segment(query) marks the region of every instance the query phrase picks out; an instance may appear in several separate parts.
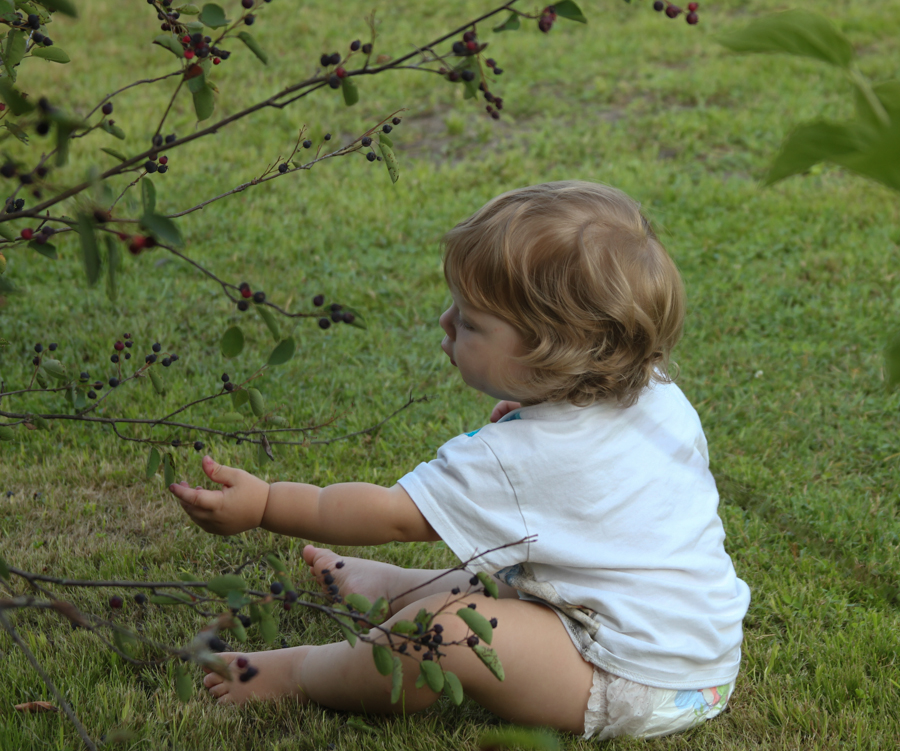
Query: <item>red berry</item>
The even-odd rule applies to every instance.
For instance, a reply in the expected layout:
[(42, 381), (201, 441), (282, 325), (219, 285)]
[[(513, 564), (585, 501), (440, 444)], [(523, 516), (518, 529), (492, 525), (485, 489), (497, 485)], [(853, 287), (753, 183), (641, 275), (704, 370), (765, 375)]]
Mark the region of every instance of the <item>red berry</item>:
[(119, 341), (117, 341), (114, 345), (114, 349), (118, 351), (120, 351), (124, 350), (125, 346), (123, 342)]
[(240, 290), (243, 298), (250, 298), (253, 296), (253, 292), (251, 290), (248, 285), (248, 287), (244, 288)]
[(184, 57), (187, 59), (192, 59), (195, 55), (195, 53), (191, 50), (186, 50), (184, 53)]
[(123, 604), (123, 599), (119, 596), (112, 596), (109, 600), (109, 604), (111, 608), (116, 609), (120, 609)]
[(699, 19), (697, 12), (691, 12), (686, 15), (686, 20), (688, 24), (693, 25), (697, 24)]
[(168, 159), (167, 156), (163, 156), (159, 158), (159, 164), (164, 165), (168, 163)]
[(670, 5), (666, 9), (665, 13), (669, 18), (673, 19), (677, 17), (681, 11), (681, 9), (675, 6)]
[(469, 51), (473, 51), (477, 50), (478, 46), (477, 42), (474, 41), (470, 41), (466, 43), (466, 47)]
[(238, 657), (235, 662), (238, 668), (242, 669), (246, 668), (249, 663), (246, 657)]
[(187, 35), (185, 35), (181, 40), (183, 44), (190, 44), (191, 42), (191, 37)]
[(32, 239), (33, 235), (33, 230), (29, 228), (26, 228), (21, 231), (21, 238), (28, 240)]
[(335, 74), (338, 78), (343, 78), (347, 76), (346, 70), (342, 67), (338, 67), (335, 71), (334, 70)]
[(699, 3), (695, 2), (692, 2), (687, 5), (688, 10), (692, 12), (697, 11), (699, 7)]
[(213, 64), (216, 65), (220, 64), (221, 60), (220, 58), (216, 57), (214, 58), (213, 59)]

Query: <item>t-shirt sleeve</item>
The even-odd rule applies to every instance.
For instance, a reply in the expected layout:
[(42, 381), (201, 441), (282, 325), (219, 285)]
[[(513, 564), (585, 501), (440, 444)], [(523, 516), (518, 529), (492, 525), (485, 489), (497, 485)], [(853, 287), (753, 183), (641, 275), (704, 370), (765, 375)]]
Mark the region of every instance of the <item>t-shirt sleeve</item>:
[(467, 567), (472, 571), (492, 574), (505, 567), (528, 560), (529, 543), (494, 550), (499, 547), (525, 539), (529, 533), (514, 490), (500, 462), (486, 442), (476, 435), (463, 434), (449, 441), (438, 450), (436, 459), (421, 465), (397, 481), (407, 492), (423, 515), (452, 551), (464, 562), (478, 555)]

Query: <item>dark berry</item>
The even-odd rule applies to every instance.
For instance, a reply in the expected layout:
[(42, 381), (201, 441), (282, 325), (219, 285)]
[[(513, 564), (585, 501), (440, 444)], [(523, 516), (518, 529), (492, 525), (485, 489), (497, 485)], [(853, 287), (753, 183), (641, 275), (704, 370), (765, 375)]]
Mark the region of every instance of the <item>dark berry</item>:
[(253, 302), (257, 304), (261, 304), (265, 301), (266, 297), (265, 293), (262, 291), (258, 291), (253, 294)]
[(161, 350), (161, 344), (159, 343), (154, 343), (152, 346), (152, 351), (158, 354)]
[(32, 35), (32, 40), (37, 44), (43, 43), (45, 36), (39, 32), (34, 32)]
[[(249, 15), (244, 19), (244, 23), (249, 26), (249, 25), (253, 25), (255, 21), (255, 17), (253, 15)], [(241, 680), (244, 680), (243, 676)]]
[(292, 590), (288, 590), (285, 594), (285, 598), (287, 601), (292, 603), (297, 601), (300, 598), (297, 592)]
[(686, 20), (688, 24), (693, 25), (697, 24), (699, 19), (697, 12), (691, 12), (686, 15)]
[(242, 312), (247, 311), (249, 307), (249, 303), (245, 300), (240, 300), (237, 304), (237, 309)]
[(51, 129), (51, 125), (49, 121), (44, 120), (40, 120), (37, 124), (35, 129), (38, 135), (47, 135)]
[(401, 118), (398, 117), (394, 117), (392, 120), (393, 125), (399, 125), (401, 122)]
[(329, 61), (330, 65), (336, 65), (340, 63), (341, 59), (341, 55), (337, 52), (330, 54)]
[(149, 173), (155, 173), (158, 169), (158, 165), (153, 162), (148, 160), (144, 165), (144, 169)]
[(345, 323), (350, 324), (354, 322), (355, 318), (354, 314), (345, 311), (342, 315), (342, 321)]
[(124, 356), (126, 360), (132, 359), (131, 358), (131, 353), (126, 352)]
[(328, 574), (323, 577), (323, 581), (326, 585), (330, 585), (334, 583), (334, 577), (330, 574)]
[(245, 9), (249, 9), (253, 7), (254, 3), (253, 0), (241, 0), (241, 4)]
[(226, 383), (230, 381), (230, 377), (227, 373), (223, 373), (221, 377), (222, 383)]
[(162, 366), (168, 368), (171, 364), (171, 359), (167, 357), (162, 360), (161, 363)]
[(373, 47), (371, 43), (367, 43), (362, 46), (362, 52), (367, 55), (371, 54)]
[(212, 651), (217, 652), (224, 652), (228, 650), (228, 646), (222, 639), (217, 636), (212, 636), (209, 641), (209, 646)]
[(38, 353), (42, 352), (44, 348), (42, 344), (41, 343), (37, 343), (34, 347), (34, 351)]
[(171, 134), (166, 136), (165, 137), (165, 144), (169, 144), (177, 140), (177, 136), (175, 134)]
[(52, 46), (53, 42), (51, 38), (45, 36), (42, 41), (45, 47), (46, 46)]
[(134, 598), (135, 602), (140, 605), (144, 605), (148, 601), (146, 596), (142, 593), (137, 593)]
[(475, 603), (470, 603), (466, 606), (469, 608), (474, 610), (477, 609)]
[(333, 89), (340, 88), (341, 84), (340, 81), (340, 77), (334, 74), (331, 74), (328, 79), (328, 85)]
[(159, 174), (163, 174), (167, 172), (168, 168), (166, 164), (163, 164), (158, 167), (157, 172)]
[(313, 302), (314, 306), (319, 306), (323, 305), (324, 301), (324, 295), (320, 294), (318, 295), (317, 295), (313, 298)]
[(115, 354), (113, 355), (112, 355), (110, 359), (112, 363), (118, 363), (119, 361), (119, 355)]
[(452, 49), (455, 54), (460, 55), (464, 54), (467, 50), (465, 43), (460, 41), (457, 41), (453, 43)]
[(365, 136), (361, 138), (361, 142), (362, 146), (366, 147), (370, 146), (372, 142), (372, 138), (368, 136)]
[(109, 386), (113, 388), (116, 388), (119, 384), (119, 380), (114, 377), (109, 379)]
[(466, 642), (469, 647), (474, 647), (479, 644), (479, 640), (477, 636), (472, 635), (467, 638)]
[(470, 578), (469, 583), (470, 585), (475, 586), (479, 584), (479, 580), (477, 576), (474, 576)]
[(321, 318), (318, 320), (318, 324), (321, 329), (328, 329), (331, 325), (331, 321), (327, 318)]
[(276, 581), (271, 583), (269, 588), (272, 594), (278, 595), (282, 593), (283, 589), (283, 585), (280, 582)]
[(375, 161), (377, 158), (376, 154), (373, 152), (368, 152), (366, 155), (367, 160), (371, 162)]
[(125, 342), (125, 346), (129, 348), (131, 348), (133, 345), (133, 341), (130, 340)]
[(491, 618), (489, 622), (492, 628), (496, 628), (498, 623), (497, 619), (495, 618)]
[[(32, 362), (34, 366), (39, 366), (41, 361), (39, 356), (37, 356), (33, 358)], [(329, 324), (330, 326), (330, 321)]]
[(237, 616), (238, 619), (245, 628), (250, 627), (252, 623), (251, 617), (242, 614)]
[(89, 373), (85, 372), (81, 372), (79, 378), (80, 376), (80, 380), (85, 381), (89, 380)]
[(326, 54), (322, 54), (320, 58), (320, 65), (323, 67), (327, 67), (330, 63), (330, 55)]
[(452, 70), (448, 75), (448, 79), (452, 82), (456, 82), (460, 80), (460, 75), (458, 71)]
[(441, 634), (444, 630), (442, 625), (440, 624), (435, 624), (433, 628), (434, 633), (439, 634)]
[(339, 590), (337, 586), (335, 585), (329, 585), (326, 590), (329, 594), (333, 596), (338, 594)]
[(104, 384), (100, 381), (96, 381), (93, 383), (93, 387), (98, 390), (102, 388)]
[(48, 347), (49, 351), (56, 351), (58, 347), (58, 343), (50, 343)]
[(203, 450), (204, 449), (204, 445), (201, 441), (196, 441), (193, 445), (194, 449), (199, 452)]
[(179, 358), (180, 357), (176, 354), (172, 354), (170, 357), (170, 358), (173, 363), (177, 361)]
[(157, 147), (162, 145), (163, 141), (163, 137), (159, 134), (157, 134), (153, 136), (152, 140), (152, 144)]
[(433, 661), (434, 657), (433, 653), (430, 651), (426, 651), (422, 656), (422, 660), (425, 661)]
[(350, 45), (350, 50), (352, 51), (356, 51), (360, 49), (361, 44), (360, 40), (354, 40)]
[(123, 604), (123, 599), (117, 595), (110, 597), (109, 602), (110, 607), (114, 609), (120, 609)]
[(259, 671), (257, 668), (250, 666), (240, 675), (239, 680), (244, 683), (247, 682), (257, 675)]
[(112, 114), (113, 110), (113, 104), (110, 102), (106, 102), (102, 107), (102, 112), (104, 115), (108, 115)]
[(342, 569), (345, 565), (346, 564), (342, 561), (338, 561), (335, 565), (335, 568), (340, 569)]
[(156, 362), (158, 358), (156, 354), (150, 354), (145, 357), (145, 362), (148, 363), (152, 364)]
[(311, 148), (312, 144), (311, 140), (308, 139), (303, 141), (302, 146), (307, 149)]
[(338, 323), (342, 321), (343, 315), (340, 311), (336, 311), (331, 314), (331, 320), (336, 323)]
[(285, 163), (281, 163), (278, 168), (279, 172), (283, 174), (287, 172), (289, 169), (288, 165)]
[(673, 19), (677, 17), (680, 11), (681, 10), (671, 5), (666, 8), (665, 12), (667, 16), (671, 19)]
[(390, 133), (393, 127), (389, 124), (385, 124), (382, 129), (385, 134)]
[(178, 439), (173, 439), (171, 442), (171, 446), (176, 448), (180, 447), (181, 443), (182, 442)]
[(451, 590), (451, 594), (456, 595), (458, 595), (460, 592), (460, 588), (456, 587), (455, 587)]
[(323, 138), (324, 138), (325, 141), (330, 141), (332, 137), (332, 134), (328, 133), (326, 133)]
[(229, 382), (230, 383), (226, 383), (224, 387), (226, 391), (230, 392), (234, 390), (235, 387), (233, 383)]
[(473, 81), (475, 77), (475, 73), (470, 70), (464, 70), (461, 74), (462, 79), (467, 82)]

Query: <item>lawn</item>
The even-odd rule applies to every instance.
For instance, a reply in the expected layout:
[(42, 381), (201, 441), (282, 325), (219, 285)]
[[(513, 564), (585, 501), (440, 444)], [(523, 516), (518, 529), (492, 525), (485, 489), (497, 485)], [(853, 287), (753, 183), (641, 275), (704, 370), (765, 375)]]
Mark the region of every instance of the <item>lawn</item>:
[[(849, 86), (837, 73), (808, 60), (730, 54), (714, 36), (783, 5), (769, 0), (705, 2), (695, 28), (653, 12), (649, 1), (582, 0), (589, 25), (559, 21), (547, 36), (530, 27), (511, 35), (479, 30), (504, 73), (495, 85), (505, 104), (499, 122), (440, 78), (406, 70), (364, 79), (355, 108), (327, 87), (283, 110), (266, 110), (169, 154), (169, 172), (154, 177), (160, 210), (172, 215), (250, 180), (292, 149), (304, 124), (314, 142), (348, 143), (392, 112), (406, 108), (393, 136), (401, 177), (393, 186), (384, 167), (355, 156), (333, 160), (227, 197), (178, 220), (188, 256), (229, 282), (247, 281), (286, 309), (313, 313), (316, 293), (358, 310), (368, 326), (319, 328), (312, 317), (282, 321), (298, 343), (298, 356), (255, 381), (271, 408), (295, 427), (317, 426), (307, 446), (279, 448), (274, 463), (260, 463), (247, 445), (157, 428), (135, 436), (204, 442), (214, 458), (276, 478), (317, 483), (357, 480), (390, 485), (451, 437), (486, 423), (492, 401), (465, 388), (440, 351), (437, 318), (450, 299), (439, 267), (441, 234), (499, 192), (547, 180), (580, 178), (613, 184), (640, 200), (685, 277), (689, 306), (684, 338), (676, 351), (680, 385), (702, 418), (720, 491), (727, 549), (754, 596), (745, 624), (744, 665), (728, 712), (709, 724), (672, 739), (609, 742), (612, 749), (892, 749), (900, 737), (898, 663), (900, 560), (898, 396), (883, 387), (882, 348), (900, 313), (900, 202), (894, 193), (836, 169), (823, 168), (763, 190), (758, 182), (792, 124), (818, 116), (844, 117), (853, 107)], [(258, 531), (221, 539), (192, 526), (158, 476), (146, 480), (147, 445), (122, 441), (103, 429), (58, 421), (50, 432), (17, 430), (15, 440), (0, 444), (0, 557), (19, 569), (75, 579), (166, 581), (188, 573), (203, 581), (274, 551), (310, 586), (298, 555), (305, 542)], [(0, 300), (0, 373), (7, 386), (28, 387), (34, 343), (58, 342), (61, 361), (102, 380), (113, 374), (112, 344), (129, 331), (140, 362), (154, 341), (181, 357), (165, 374), (168, 395), (161, 399), (148, 383), (128, 383), (105, 402), (104, 415), (159, 416), (220, 389), (222, 372), (243, 381), (263, 364), (275, 342), (258, 316), (236, 311), (216, 284), (164, 250), (125, 257), (116, 303), (86, 281), (77, 244), (67, 236), (55, 262), (22, 248), (7, 252), (8, 274), (27, 294)], [(262, 705), (226, 712), (200, 694), (185, 704), (174, 695), (172, 666), (135, 668), (56, 614), (28, 609), (9, 616), (94, 738), (128, 730), (122, 749), (476, 749), (478, 736), (499, 721), (470, 701), (457, 708), (444, 699), (419, 716), (355, 719), (341, 712)], [(73, 58), (67, 67), (26, 59), (19, 76), (21, 88), (80, 113), (134, 80), (171, 71), (171, 54), (149, 44), (159, 25), (146, 3), (80, 2), (81, 18), (53, 22), (54, 42)], [(293, 5), (277, 0), (262, 10), (252, 32), (269, 53), (265, 68), (243, 48), (216, 70), (218, 119), (313, 73), (320, 57), (367, 35), (368, 3)], [(54, 698), (4, 630), (0, 632), (0, 749), (75, 749), (84, 747), (65, 715), (13, 712), (14, 704)], [(900, 5), (888, 0), (825, 0), (808, 6), (829, 16), (854, 42), (864, 73), (877, 80), (900, 76)], [(136, 87), (116, 97), (114, 118), (129, 140), (94, 133), (77, 143), (60, 186), (115, 163), (100, 147), (144, 150), (174, 85), (167, 82)], [(127, 590), (52, 587), (56, 595), (162, 642), (183, 645), (206, 621), (188, 610), (136, 605)], [(493, 7), (479, 2), (427, 4), (399, 0), (379, 9), (376, 51), (398, 56)], [(280, 638), (290, 646), (339, 638), (331, 620), (297, 607), (279, 617)], [(457, 564), (442, 543), (341, 550), (421, 568)], [(224, 330), (238, 322), (248, 337), (243, 354), (225, 361), (218, 345)], [(63, 411), (61, 397), (4, 399), (3, 409)], [(179, 476), (200, 483), (199, 456), (188, 446), (173, 451)], [(186, 94), (174, 105), (170, 130), (187, 135), (196, 125)], [(4, 140), (5, 154), (33, 161), (46, 144), (33, 135), (30, 146)], [(410, 397), (428, 397), (364, 436), (316, 444), (374, 426)], [(190, 408), (190, 423), (208, 426), (221, 410), (217, 400)], [(25, 591), (15, 576), (0, 585), (0, 597)], [(561, 747), (580, 751), (596, 744), (563, 736)], [(115, 593), (126, 597), (125, 607), (113, 613), (106, 602)], [(265, 587), (265, 566), (243, 571)], [(250, 649), (264, 645), (251, 628)], [(161, 655), (141, 647), (142, 660)]]

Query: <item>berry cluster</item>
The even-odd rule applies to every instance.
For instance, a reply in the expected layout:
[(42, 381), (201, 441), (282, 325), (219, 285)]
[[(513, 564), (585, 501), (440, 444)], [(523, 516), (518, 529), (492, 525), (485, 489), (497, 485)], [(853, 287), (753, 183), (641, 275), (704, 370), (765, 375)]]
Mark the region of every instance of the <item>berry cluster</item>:
[(139, 234), (131, 236), (124, 233), (119, 233), (118, 236), (120, 240), (128, 243), (128, 249), (131, 254), (136, 256), (141, 254), (144, 250), (152, 248), (156, 246), (156, 241), (154, 237), (150, 235), (143, 235)]
[(18, 28), (31, 33), (31, 41), (37, 45), (50, 46), (54, 45), (52, 39), (40, 32), (41, 26), (40, 17), (35, 14), (29, 14), (26, 19), (21, 12), (16, 12), (15, 17), (17, 18), (9, 25), (14, 28)]
[(252, 298), (253, 302), (257, 304), (261, 304), (265, 302), (266, 296), (263, 291), (259, 291), (253, 292), (248, 282), (242, 282), (238, 288), (243, 299), (237, 302), (237, 307), (241, 312), (248, 310), (249, 306), (248, 300)]
[(167, 172), (169, 168), (168, 165), (169, 160), (167, 155), (159, 156), (152, 154), (148, 157), (148, 161), (144, 163), (143, 167), (148, 174), (156, 173), (163, 174)]
[[(465, 57), (479, 54), (486, 48), (487, 44), (479, 44), (475, 30), (470, 30), (464, 33), (462, 40), (455, 41), (452, 46), (452, 50), (455, 55)], [(486, 111), (494, 119), (499, 119), (499, 112), (503, 107), (503, 100), (499, 97), (495, 97), (489, 90), (484, 78), (479, 85), (479, 90), (482, 91), (487, 102)], [(469, 67), (449, 70), (441, 66), (438, 72), (452, 82), (462, 81), (467, 83), (475, 80), (477, 74)], [(491, 57), (483, 62), (495, 75), (500, 75), (504, 72)]]
[(169, 10), (172, 4), (172, 0), (160, 0), (159, 4), (156, 0), (147, 0), (148, 4), (152, 5), (157, 8), (157, 19), (162, 21), (161, 28), (162, 31), (177, 30), (180, 26), (179, 22), (180, 12)]
[(550, 31), (557, 18), (554, 6), (547, 6), (542, 12), (538, 22), (538, 27), (541, 32), (546, 33)]
[[(205, 58), (211, 55), (213, 64), (217, 65), (230, 57), (230, 52), (211, 45), (212, 41), (211, 37), (202, 34), (198, 32), (188, 35), (182, 36), (180, 40), (184, 51), (184, 59), (191, 60), (196, 57), (201, 58)], [(191, 66), (186, 73), (187, 78), (194, 77), (189, 74), (194, 66)], [(194, 72), (194, 75), (199, 75), (203, 69)]]
[[(660, 0), (655, 0), (653, 7), (657, 12), (661, 12), (665, 11), (666, 16), (672, 19), (676, 18), (683, 12), (683, 9), (671, 2)], [(697, 11), (700, 3), (694, 2), (690, 2), (687, 6), (686, 22), (691, 25), (698, 24), (699, 18)]]
[[(355, 322), (355, 316), (352, 312), (343, 310), (343, 306), (338, 303), (332, 303), (329, 307), (330, 313), (330, 317), (322, 317), (318, 319), (318, 324), (321, 329), (327, 329), (331, 326), (332, 322), (337, 323), (341, 322), (349, 324)], [(313, 304), (317, 307), (323, 306), (325, 302), (325, 297), (321, 294), (317, 294), (313, 299)]]

